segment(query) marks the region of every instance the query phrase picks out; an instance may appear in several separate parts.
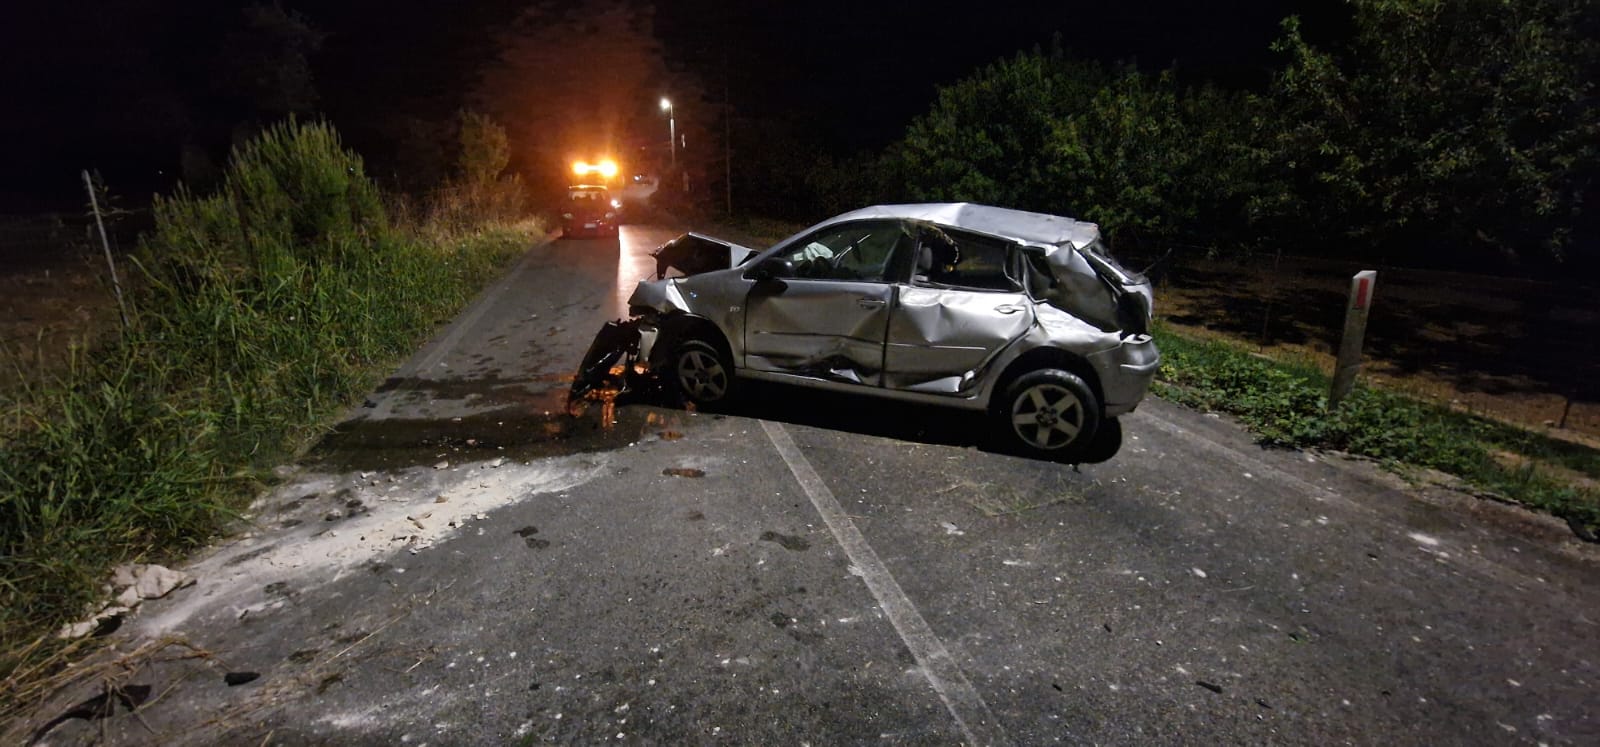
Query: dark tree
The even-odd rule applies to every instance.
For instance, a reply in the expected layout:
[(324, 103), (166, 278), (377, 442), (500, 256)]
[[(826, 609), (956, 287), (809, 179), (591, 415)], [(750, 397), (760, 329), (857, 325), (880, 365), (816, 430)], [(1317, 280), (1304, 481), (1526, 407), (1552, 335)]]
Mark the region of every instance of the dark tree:
[(586, 0), (570, 7), (546, 2), (530, 6), (497, 38), (495, 59), (482, 71), (474, 93), (475, 108), (487, 113), (504, 126), (511, 143), (511, 159), (536, 181), (549, 184), (564, 181), (569, 161), (630, 153), (638, 133), (660, 130), (662, 143), (667, 139), (657, 104), (669, 77), (654, 35), (650, 8), (621, 0)]
[(1275, 48), (1289, 57), (1275, 84), (1275, 98), (1283, 110), (1274, 164), (1293, 180), (1295, 198), (1281, 217), (1335, 241), (1411, 254), (1458, 255), (1458, 263), (1495, 254), (1514, 260), (1563, 260), (1584, 247), (1576, 233), (1594, 218), (1581, 216), (1600, 166), (1600, 111), (1595, 96), (1600, 67), (1596, 5), (1587, 0), (1353, 0), (1356, 33), (1344, 46), (1324, 50), (1304, 41), (1298, 19), (1289, 19)]

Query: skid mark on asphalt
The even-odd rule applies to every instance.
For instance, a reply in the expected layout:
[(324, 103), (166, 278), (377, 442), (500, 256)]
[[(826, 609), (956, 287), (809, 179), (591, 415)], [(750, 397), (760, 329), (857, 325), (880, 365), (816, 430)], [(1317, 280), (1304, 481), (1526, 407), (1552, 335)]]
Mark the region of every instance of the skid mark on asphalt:
[(976, 745), (998, 745), (1011, 744), (1008, 736), (947, 649), (912, 603), (781, 424), (761, 420), (763, 429), (879, 604), (918, 663), (922, 672), (959, 725), (968, 743)]

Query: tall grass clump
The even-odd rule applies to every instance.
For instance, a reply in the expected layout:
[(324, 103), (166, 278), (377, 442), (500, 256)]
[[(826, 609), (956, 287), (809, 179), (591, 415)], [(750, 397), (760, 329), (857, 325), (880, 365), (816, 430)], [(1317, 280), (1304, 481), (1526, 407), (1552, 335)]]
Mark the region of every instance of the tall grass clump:
[(43, 380), (33, 376), (4, 395), (5, 424), (0, 432), (0, 679), (18, 664), (3, 653), (85, 610), (108, 566), (129, 560), (171, 558), (212, 538), (261, 483), (263, 472), (290, 454), (340, 406), (371, 387), (382, 369), (406, 353), (439, 321), (448, 318), (523, 246), (528, 233), (504, 228), (463, 234), (395, 226), (359, 157), (344, 149), (331, 125), (291, 121), (274, 127), (233, 152), (219, 191), (204, 196), (182, 191), (154, 202), (155, 228), (140, 243), (132, 318), (123, 334), (75, 357), (70, 367)]
[(1550, 466), (1579, 475), (1580, 480), (1600, 478), (1600, 452), (1552, 439), (1523, 429), (1462, 413), (1380, 389), (1360, 385), (1335, 409), (1326, 408), (1329, 377), (1317, 369), (1261, 358), (1227, 342), (1190, 340), (1159, 326), (1155, 333), (1163, 357), (1157, 391), (1164, 398), (1198, 408), (1234, 413), (1268, 445), (1333, 449), (1380, 460), (1390, 465), (1432, 468), (1457, 477), (1500, 498), (1542, 509), (1567, 520), (1579, 534), (1591, 537), (1600, 526), (1600, 494), (1552, 471)]

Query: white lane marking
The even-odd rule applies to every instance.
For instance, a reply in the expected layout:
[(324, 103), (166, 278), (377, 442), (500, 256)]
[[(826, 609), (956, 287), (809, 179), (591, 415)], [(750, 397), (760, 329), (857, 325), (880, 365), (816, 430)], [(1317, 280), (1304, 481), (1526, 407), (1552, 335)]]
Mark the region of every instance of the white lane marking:
[(1286, 483), (1307, 493), (1316, 500), (1335, 503), (1365, 510), (1363, 506), (1332, 491), (1289, 474), (1260, 460), (1227, 446), (1215, 442), (1208, 436), (1196, 433), (1147, 411), (1140, 413), (1152, 426), (1183, 439), (1186, 444), (1221, 457), (1253, 472)]
[[(516, 266), (491, 288), (464, 314), (456, 319), (447, 333), (420, 363), (413, 367), (404, 365), (394, 373), (397, 377), (409, 371), (419, 377), (425, 376), (435, 368), (446, 354), (452, 351), (466, 333), (473, 328), (484, 313), (497, 302), (498, 298), (531, 263), (534, 253), (530, 247)], [(394, 408), (402, 396), (411, 389), (405, 387), (398, 387), (385, 395), (370, 417), (378, 420), (392, 418)]]
[(906, 595), (781, 424), (761, 420), (763, 429), (822, 518), (918, 663), (921, 670), (965, 734), (968, 743), (975, 745), (1010, 745), (1008, 736), (947, 649)]

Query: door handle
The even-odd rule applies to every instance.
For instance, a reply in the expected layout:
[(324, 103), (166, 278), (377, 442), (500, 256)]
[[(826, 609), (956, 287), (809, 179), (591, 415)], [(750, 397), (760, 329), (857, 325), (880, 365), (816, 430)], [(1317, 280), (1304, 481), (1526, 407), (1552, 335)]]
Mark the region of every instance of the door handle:
[(995, 311), (1004, 314), (1012, 314), (1021, 311), (1024, 307), (1008, 304), (1004, 304), (995, 307)]
[(864, 309), (868, 309), (881, 308), (886, 306), (886, 301), (880, 299), (870, 298), (857, 298), (857, 305)]

